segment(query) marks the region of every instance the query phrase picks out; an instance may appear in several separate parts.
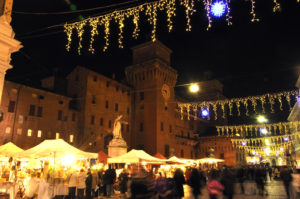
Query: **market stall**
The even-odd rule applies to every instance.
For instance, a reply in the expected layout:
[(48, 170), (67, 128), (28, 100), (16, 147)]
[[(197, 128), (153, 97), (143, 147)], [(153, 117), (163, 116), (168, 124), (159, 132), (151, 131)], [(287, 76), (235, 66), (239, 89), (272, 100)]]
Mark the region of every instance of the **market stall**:
[(131, 164), (146, 163), (150, 163), (148, 164), (155, 163), (159, 163), (164, 164), (165, 162), (164, 160), (154, 157), (142, 150), (136, 150), (134, 149), (125, 154), (117, 157), (112, 158), (108, 158), (108, 163), (124, 163)]
[(0, 157), (17, 157), (19, 153), (24, 151), (24, 150), (20, 148), (11, 142), (9, 142), (5, 144), (0, 146)]

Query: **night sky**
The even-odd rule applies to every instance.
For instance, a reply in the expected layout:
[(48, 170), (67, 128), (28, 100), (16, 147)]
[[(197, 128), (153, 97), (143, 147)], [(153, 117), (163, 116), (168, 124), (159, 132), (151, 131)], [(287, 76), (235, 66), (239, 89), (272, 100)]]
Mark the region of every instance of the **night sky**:
[[(296, 0), (278, 0), (282, 5), (281, 13), (273, 13), (273, 0), (256, 0), (256, 12), (260, 23), (250, 23), (251, 2), (246, 0), (232, 0), (231, 8), (233, 19), (233, 26), (228, 27), (224, 18), (214, 19), (212, 29), (206, 32), (207, 20), (203, 7), (202, 1), (195, 1), (197, 11), (192, 17), (192, 32), (185, 32), (186, 24), (183, 6), (177, 6), (177, 15), (174, 19), (174, 30), (168, 34), (166, 23), (166, 19), (163, 14), (159, 14), (158, 35), (159, 40), (173, 50), (172, 59), (172, 65), (179, 73), (178, 84), (204, 80), (204, 72), (209, 71), (224, 84), (224, 94), (228, 97), (239, 97), (293, 89), (300, 71), (300, 3), (296, 4)], [(139, 39), (135, 40), (131, 38), (132, 24), (127, 19), (124, 37), (124, 49), (119, 49), (117, 43), (118, 29), (112, 26), (111, 44), (107, 52), (101, 52), (104, 44), (101, 36), (96, 37), (96, 55), (89, 54), (87, 46), (82, 49), (83, 55), (77, 55), (77, 41), (75, 33), (71, 52), (65, 51), (66, 37), (61, 26), (50, 28), (46, 27), (78, 20), (80, 14), (84, 17), (97, 15), (108, 10), (103, 9), (92, 12), (58, 15), (37, 15), (23, 14), (19, 12), (47, 12), (70, 11), (70, 4), (64, 0), (45, 0), (41, 1), (31, 0), (14, 0), (12, 25), (17, 39), (21, 41), (24, 47), (19, 52), (12, 54), (12, 64), (14, 68), (7, 73), (7, 79), (28, 84), (36, 84), (40, 78), (48, 76), (56, 72), (67, 74), (77, 65), (81, 65), (108, 76), (115, 72), (118, 78), (124, 77), (124, 70), (126, 66), (131, 65), (132, 61), (131, 47), (149, 40), (149, 35), (151, 28), (145, 18), (141, 18), (140, 28), (141, 32)], [(81, 0), (70, 0), (72, 4), (76, 5), (78, 10), (113, 4), (125, 1)], [(100, 35), (103, 34), (103, 29), (100, 29)]]

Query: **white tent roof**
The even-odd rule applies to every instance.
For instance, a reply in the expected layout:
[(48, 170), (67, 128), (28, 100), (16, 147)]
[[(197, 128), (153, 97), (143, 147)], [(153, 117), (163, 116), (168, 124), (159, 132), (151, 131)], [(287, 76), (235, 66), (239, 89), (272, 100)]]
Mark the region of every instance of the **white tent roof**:
[(219, 159), (211, 157), (207, 157), (207, 158), (198, 159), (197, 161), (200, 163), (213, 163), (224, 162), (224, 160), (223, 159)]
[(164, 163), (165, 161), (161, 159), (154, 157), (146, 153), (145, 151), (141, 150), (137, 150), (133, 149), (127, 153), (117, 157), (112, 158), (108, 158), (108, 163), (139, 163), (143, 162), (152, 163)]
[(23, 152), (21, 151), (25, 151), (24, 150), (20, 148), (11, 142), (9, 142), (5, 144), (0, 146), (0, 156), (10, 157), (14, 157), (18, 155), (18, 153)]
[(82, 151), (74, 147), (66, 142), (62, 139), (53, 139), (49, 140), (45, 140), (41, 143), (36, 146), (25, 151), (20, 153), (19, 154), (20, 157), (29, 158), (37, 158), (58, 157), (64, 157), (67, 155), (72, 155), (76, 157), (77, 158), (98, 158), (98, 154), (96, 153), (90, 153)]
[(183, 160), (182, 160), (175, 156), (173, 156), (165, 161), (169, 162), (176, 163), (182, 164), (184, 164), (187, 163)]

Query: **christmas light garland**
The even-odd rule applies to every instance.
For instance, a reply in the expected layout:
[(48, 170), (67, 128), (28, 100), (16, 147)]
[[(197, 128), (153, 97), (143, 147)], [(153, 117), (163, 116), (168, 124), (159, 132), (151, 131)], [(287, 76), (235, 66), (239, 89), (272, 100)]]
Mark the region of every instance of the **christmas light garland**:
[[(109, 41), (110, 33), (110, 26), (112, 22), (117, 23), (119, 28), (118, 41), (120, 48), (123, 48), (123, 30), (125, 26), (124, 22), (126, 18), (131, 18), (134, 25), (132, 37), (136, 39), (139, 35), (140, 29), (139, 27), (140, 15), (144, 14), (151, 25), (152, 25), (151, 38), (153, 42), (156, 40), (157, 18), (158, 11), (166, 11), (167, 23), (169, 33), (173, 28), (173, 23), (172, 19), (176, 14), (176, 0), (161, 0), (159, 1), (149, 2), (140, 5), (125, 9), (116, 10), (107, 14), (95, 17), (85, 19), (81, 21), (73, 23), (68, 23), (64, 25), (64, 31), (67, 36), (66, 50), (70, 51), (72, 40), (73, 30), (76, 30), (79, 41), (77, 50), (79, 55), (81, 54), (83, 34), (85, 33), (85, 29), (88, 25), (91, 29), (90, 34), (90, 41), (89, 50), (93, 55), (95, 52), (93, 45), (96, 36), (99, 35), (98, 28), (103, 25), (105, 43), (102, 51), (106, 51), (110, 43)], [(179, 0), (179, 4), (185, 8), (186, 20), (186, 31), (191, 31), (192, 26), (191, 23), (191, 16), (196, 12), (194, 0)], [(202, 0), (208, 21), (207, 30), (211, 29), (213, 20), (212, 18), (211, 9), (213, 0)], [(226, 16), (227, 26), (232, 25), (230, 11), (230, 0), (220, 0), (226, 5)], [(251, 22), (258, 22), (259, 20), (256, 15), (255, 8), (255, 0), (250, 0), (251, 4), (251, 8), (250, 13), (252, 17)], [(281, 7), (277, 0), (273, 0), (274, 6), (272, 11), (276, 12), (280, 11)], [(298, 4), (300, 1), (297, 0)]]
[[(297, 102), (299, 94), (299, 90), (293, 90), (291, 91), (287, 91), (275, 93), (268, 93), (263, 95), (257, 96), (250, 96), (243, 98), (237, 98), (221, 100), (186, 103), (178, 103), (178, 107), (181, 114), (181, 119), (184, 119), (183, 115), (184, 111), (188, 115), (192, 113), (196, 115), (200, 115), (198, 113), (204, 111), (202, 110), (207, 110), (211, 112), (215, 120), (217, 120), (219, 116), (219, 109), (222, 113), (221, 116), (224, 120), (227, 114), (233, 117), (233, 109), (236, 108), (237, 112), (237, 116), (241, 116), (241, 107), (245, 108), (245, 115), (249, 117), (250, 107), (256, 115), (258, 112), (258, 107), (261, 107), (262, 112), (266, 114), (266, 104), (269, 104), (269, 108), (271, 113), (275, 113), (275, 107), (276, 102), (279, 103), (279, 107), (280, 111), (283, 111), (283, 103), (286, 102), (291, 111), (291, 101), (293, 97)], [(212, 116), (208, 116), (207, 119), (210, 120)], [(189, 120), (189, 115), (188, 117)]]
[(246, 137), (260, 136), (259, 131), (260, 133), (261, 129), (265, 129), (268, 133), (268, 135), (286, 135), (293, 130), (297, 131), (299, 124), (300, 126), (300, 121), (294, 121), (290, 122), (284, 122), (268, 124), (245, 125), (229, 126), (216, 126), (217, 132), (218, 132), (218, 136), (229, 136), (234, 137), (232, 136)]

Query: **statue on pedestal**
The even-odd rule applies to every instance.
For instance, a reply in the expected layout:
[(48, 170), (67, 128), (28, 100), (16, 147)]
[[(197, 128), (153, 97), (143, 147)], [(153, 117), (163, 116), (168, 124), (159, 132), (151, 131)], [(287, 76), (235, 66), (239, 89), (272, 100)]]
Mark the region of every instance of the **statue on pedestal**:
[(126, 122), (121, 120), (121, 119), (123, 116), (124, 115), (120, 115), (115, 119), (113, 129), (113, 139), (109, 142), (108, 149), (108, 155), (111, 157), (115, 157), (126, 153), (127, 151), (127, 145), (126, 141), (122, 138), (122, 133), (121, 131), (122, 123), (127, 124), (129, 124)]
[(117, 117), (114, 122), (113, 135), (113, 139), (123, 139), (122, 136), (121, 127), (121, 123), (128, 124), (127, 122), (123, 121), (121, 121), (121, 118), (124, 116), (122, 115), (121, 115)]

